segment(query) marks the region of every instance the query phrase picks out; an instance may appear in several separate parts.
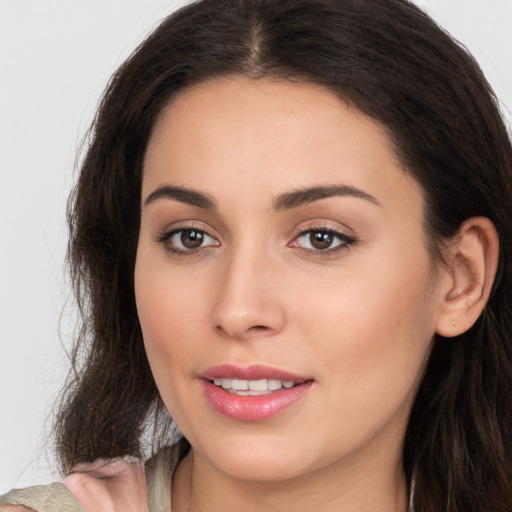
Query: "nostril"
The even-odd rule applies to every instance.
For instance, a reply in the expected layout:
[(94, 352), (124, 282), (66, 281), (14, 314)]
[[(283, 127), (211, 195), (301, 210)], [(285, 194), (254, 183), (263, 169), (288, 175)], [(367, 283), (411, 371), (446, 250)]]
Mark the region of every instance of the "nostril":
[(228, 335), (230, 337), (238, 338), (242, 338), (246, 336), (250, 336), (251, 334), (257, 336), (260, 332), (262, 335), (271, 331), (271, 327), (264, 325), (254, 325), (250, 327), (244, 331), (241, 328), (239, 331), (233, 328), (227, 329), (221, 325), (217, 325), (215, 328), (218, 332), (224, 335)]

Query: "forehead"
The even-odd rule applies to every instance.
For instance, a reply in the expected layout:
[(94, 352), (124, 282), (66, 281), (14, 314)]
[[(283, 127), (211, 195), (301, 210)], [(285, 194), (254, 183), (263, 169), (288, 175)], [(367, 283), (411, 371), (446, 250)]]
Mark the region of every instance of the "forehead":
[(258, 191), (276, 195), (285, 190), (320, 184), (341, 183), (363, 189), (376, 197), (390, 196), (395, 201), (413, 200), (422, 203), (421, 192), (415, 182), (401, 166), (385, 128), (325, 88), (313, 84), (263, 79), (255, 80), (239, 77), (228, 77), (202, 83), (186, 90), (172, 100), (158, 118), (149, 143), (144, 164), (143, 195), (149, 193), (152, 188), (170, 181), (177, 185), (199, 188), (208, 193), (229, 197), (229, 193), (253, 195)]

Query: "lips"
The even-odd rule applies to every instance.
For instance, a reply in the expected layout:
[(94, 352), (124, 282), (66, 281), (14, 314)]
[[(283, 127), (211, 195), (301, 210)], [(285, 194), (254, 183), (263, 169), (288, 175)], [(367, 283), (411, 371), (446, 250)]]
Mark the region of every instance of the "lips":
[(262, 421), (272, 418), (301, 399), (310, 390), (314, 380), (309, 377), (290, 373), (279, 369), (258, 365), (243, 367), (231, 365), (219, 365), (206, 370), (200, 377), (206, 397), (214, 408), (223, 415), (236, 420), (249, 422)]

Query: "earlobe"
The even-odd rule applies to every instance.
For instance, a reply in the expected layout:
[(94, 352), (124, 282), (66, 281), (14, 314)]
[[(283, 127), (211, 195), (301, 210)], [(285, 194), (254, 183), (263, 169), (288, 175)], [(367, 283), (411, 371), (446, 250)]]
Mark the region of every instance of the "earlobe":
[(451, 337), (459, 335), (468, 330), (477, 320), (486, 304), (489, 297), (497, 270), (499, 251), (499, 240), (495, 226), (490, 220), (484, 217), (473, 217), (463, 223), (448, 250), (450, 252), (448, 265), (443, 279), (446, 284), (443, 291), (442, 303), (436, 329), (437, 333), (445, 337)]

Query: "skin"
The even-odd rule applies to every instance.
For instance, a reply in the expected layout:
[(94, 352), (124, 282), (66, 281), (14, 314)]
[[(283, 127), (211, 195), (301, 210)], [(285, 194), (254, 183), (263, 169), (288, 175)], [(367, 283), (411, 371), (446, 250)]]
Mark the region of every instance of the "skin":
[[(423, 225), (424, 206), (420, 187), (400, 165), (384, 128), (329, 92), (315, 85), (231, 77), (203, 83), (182, 93), (163, 111), (154, 128), (144, 162), (140, 236), (135, 271), (136, 300), (147, 353), (158, 388), (169, 411), (193, 447), (173, 478), (173, 510), (244, 511), (406, 511), (407, 492), (401, 466), (401, 447), (411, 407), (452, 282), (448, 269), (436, 268), (428, 251)], [(258, 363), (314, 378), (314, 384), (303, 398), (273, 418), (259, 422), (243, 422), (222, 416), (205, 398), (199, 375), (210, 366), (227, 363), (245, 366)], [(351, 186), (372, 197), (334, 196), (275, 211), (274, 204), (278, 196), (304, 188), (333, 185)], [(209, 196), (217, 207), (203, 208), (166, 195), (146, 200), (161, 185), (185, 187)], [(201, 247), (176, 255), (181, 233), (162, 242), (165, 233), (189, 227), (209, 234)], [(327, 229), (342, 233), (327, 250), (315, 249), (301, 230), (323, 232)], [(348, 244), (343, 234), (356, 241)]]

